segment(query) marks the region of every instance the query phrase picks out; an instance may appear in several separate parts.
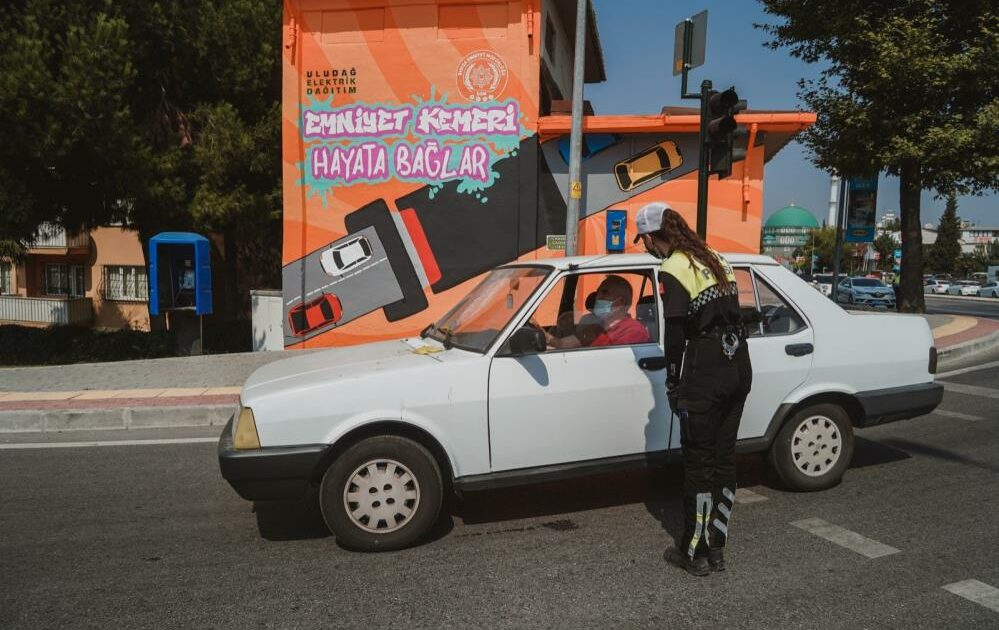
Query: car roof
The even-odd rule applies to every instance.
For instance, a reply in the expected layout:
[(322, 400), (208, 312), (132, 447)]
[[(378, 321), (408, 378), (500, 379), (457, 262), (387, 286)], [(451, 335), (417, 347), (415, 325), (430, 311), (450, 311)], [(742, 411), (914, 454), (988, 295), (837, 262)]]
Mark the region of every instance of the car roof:
[[(520, 261), (503, 266), (507, 267), (522, 265), (549, 265), (559, 270), (576, 269), (587, 269), (609, 267), (620, 267), (650, 265), (659, 264), (662, 260), (649, 254), (607, 254), (599, 255), (547, 258)], [(730, 264), (737, 265), (753, 264), (758, 265), (775, 265), (779, 264), (772, 258), (764, 255), (738, 253), (723, 253), (722, 254)]]

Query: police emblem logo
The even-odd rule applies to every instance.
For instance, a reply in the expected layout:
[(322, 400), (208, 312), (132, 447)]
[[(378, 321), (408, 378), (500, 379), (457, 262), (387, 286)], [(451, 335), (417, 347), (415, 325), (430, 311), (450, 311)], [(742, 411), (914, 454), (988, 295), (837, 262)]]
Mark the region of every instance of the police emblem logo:
[(479, 50), (470, 53), (464, 57), (458, 66), (456, 79), (459, 93), (468, 100), (474, 102), (487, 102), (495, 99), (506, 87), (508, 76), (508, 70), (506, 65), (500, 57), (491, 51), (485, 50)]

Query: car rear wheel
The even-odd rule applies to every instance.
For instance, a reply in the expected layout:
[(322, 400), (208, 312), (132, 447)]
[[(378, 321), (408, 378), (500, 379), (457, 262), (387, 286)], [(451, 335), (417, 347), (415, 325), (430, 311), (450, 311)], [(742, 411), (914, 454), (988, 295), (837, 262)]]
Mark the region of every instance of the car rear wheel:
[(336, 458), (323, 477), (320, 488), (320, 507), (326, 524), (344, 547), (360, 551), (384, 551), (401, 549), (417, 543), (431, 530), (440, 512), (443, 489), (440, 469), (433, 455), (419, 443), (399, 436), (377, 436), (359, 441)]
[(851, 422), (844, 409), (834, 404), (819, 404), (804, 408), (795, 413), (779, 432), (770, 451), (771, 463), (784, 483), (792, 489), (802, 491), (825, 490), (838, 484), (851, 461), (854, 447), (854, 439)]

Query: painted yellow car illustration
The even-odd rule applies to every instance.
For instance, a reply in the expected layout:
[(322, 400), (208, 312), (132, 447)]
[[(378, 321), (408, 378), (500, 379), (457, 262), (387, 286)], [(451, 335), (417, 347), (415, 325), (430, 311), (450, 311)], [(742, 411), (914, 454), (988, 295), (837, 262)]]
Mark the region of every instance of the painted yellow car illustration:
[(621, 190), (627, 192), (649, 181), (682, 165), (683, 159), (675, 142), (668, 140), (659, 143), (640, 153), (618, 163), (614, 170), (617, 182)]

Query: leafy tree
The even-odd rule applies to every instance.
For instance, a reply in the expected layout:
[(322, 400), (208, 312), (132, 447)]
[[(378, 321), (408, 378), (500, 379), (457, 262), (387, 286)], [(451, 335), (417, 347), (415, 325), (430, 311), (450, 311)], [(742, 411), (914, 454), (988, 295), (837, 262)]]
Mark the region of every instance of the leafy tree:
[(899, 244), (891, 232), (881, 232), (875, 239), (872, 245), (874, 249), (879, 255), (879, 269), (889, 272), (892, 268), (892, 262), (895, 250), (899, 248)]
[[(815, 266), (817, 271), (832, 270), (836, 241), (836, 229), (832, 227), (824, 227), (813, 230), (805, 243), (800, 249), (806, 261), (806, 268), (809, 268), (812, 254), (819, 256)], [(854, 257), (856, 252), (856, 247), (852, 244), (843, 244), (842, 255), (843, 273), (852, 271)]]
[(873, 2), (869, 0), (760, 0), (766, 12), (779, 21), (761, 26), (771, 37), (770, 48), (788, 48), (792, 55), (810, 63), (825, 61), (828, 65), (818, 80), (800, 82), (800, 95), (807, 106), (818, 113), (818, 122), (803, 135), (817, 165), (846, 177), (867, 176), (884, 170), (899, 177), (901, 228), (903, 256), (900, 291), (901, 311), (924, 311), (921, 276), (923, 264), (921, 239), (920, 194), (923, 189), (944, 193), (974, 194), (999, 187), (999, 81), (995, 63), (999, 30), (999, 18), (992, 0), (900, 0), (893, 2)]
[(162, 0), (155, 2), (115, 2), (111, 0), (8, 0), (0, 12), (0, 128), (0, 239), (28, 240), (42, 222), (53, 222), (75, 231), (119, 221), (136, 230), (143, 241), (162, 230), (191, 230), (216, 234), (225, 254), (223, 307), (230, 315), (242, 308), (249, 282), (275, 284), (280, 281), (280, 69), (281, 3), (264, 0)]
[(961, 235), (961, 222), (956, 213), (957, 206), (955, 197), (950, 195), (939, 223), (936, 242), (930, 248), (926, 266), (936, 273), (951, 273), (955, 271), (955, 267), (961, 255), (960, 239)]
[(999, 265), (999, 239), (993, 239), (985, 248), (985, 253), (990, 265)]

